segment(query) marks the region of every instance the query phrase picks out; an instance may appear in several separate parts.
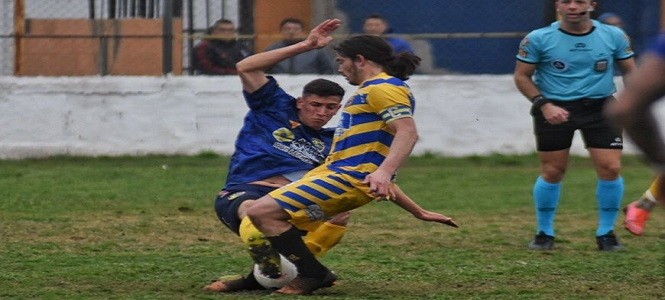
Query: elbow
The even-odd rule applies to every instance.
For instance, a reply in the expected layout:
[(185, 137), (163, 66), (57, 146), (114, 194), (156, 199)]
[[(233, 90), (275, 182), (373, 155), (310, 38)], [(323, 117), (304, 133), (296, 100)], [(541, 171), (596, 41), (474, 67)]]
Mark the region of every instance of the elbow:
[(242, 60), (237, 63), (236, 62), (235, 68), (236, 66), (236, 72), (237, 70), (238, 74), (243, 74), (248, 72), (248, 68), (244, 62), (244, 60)]

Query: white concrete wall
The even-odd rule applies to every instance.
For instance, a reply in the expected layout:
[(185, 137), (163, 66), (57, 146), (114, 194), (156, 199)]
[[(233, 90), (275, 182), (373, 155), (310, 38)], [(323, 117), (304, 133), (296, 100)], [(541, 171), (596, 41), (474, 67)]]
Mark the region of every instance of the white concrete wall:
[[(235, 76), (199, 77), (93, 77), (41, 78), (0, 77), (0, 158), (15, 158), (38, 157), (62, 154), (95, 156), (104, 155), (191, 154), (207, 151), (229, 154), (233, 151), (233, 143), (247, 109), (242, 97), (239, 79)], [(510, 75), (458, 76), (446, 75), (442, 76), (415, 76), (408, 81), (416, 98), (416, 117), (420, 135), (414, 154), (432, 153), (453, 156), (482, 155), (494, 153), (511, 154), (524, 154), (533, 152), (535, 148), (528, 102), (517, 92)], [(281, 75), (276, 78), (286, 90), (298, 96), (302, 86), (317, 76), (295, 76)], [(341, 76), (327, 76), (345, 87), (348, 97), (357, 88), (349, 85)], [(586, 154), (578, 135), (572, 151), (577, 154)], [(628, 144), (627, 153), (635, 153), (635, 148)], [(336, 118), (328, 125), (335, 126)]]

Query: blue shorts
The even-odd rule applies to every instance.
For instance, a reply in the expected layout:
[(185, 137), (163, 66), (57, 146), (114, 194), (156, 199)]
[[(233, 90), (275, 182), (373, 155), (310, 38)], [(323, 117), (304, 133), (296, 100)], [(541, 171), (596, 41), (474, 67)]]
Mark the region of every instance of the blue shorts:
[(606, 103), (615, 99), (612, 96), (604, 99), (584, 99), (569, 101), (549, 101), (555, 105), (564, 108), (569, 112), (569, 118), (567, 122), (555, 125), (548, 123), (543, 116), (542, 112), (538, 111), (533, 115), (534, 129), (538, 151), (554, 151), (566, 149), (571, 147), (575, 131), (580, 129), (586, 148), (613, 149), (623, 149), (623, 142), (621, 130), (616, 128), (608, 123), (603, 114), (603, 108)]
[(215, 211), (220, 221), (232, 231), (238, 235), (239, 235), (239, 228), (241, 220), (238, 217), (238, 209), (241, 203), (247, 200), (256, 200), (276, 189), (273, 187), (251, 184), (243, 184), (222, 190), (217, 197), (215, 201)]

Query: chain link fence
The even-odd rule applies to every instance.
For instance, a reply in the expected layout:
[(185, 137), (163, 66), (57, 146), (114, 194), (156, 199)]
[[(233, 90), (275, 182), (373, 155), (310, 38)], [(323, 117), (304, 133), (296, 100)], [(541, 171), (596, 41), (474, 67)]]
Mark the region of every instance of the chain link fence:
[[(370, 14), (379, 13), (390, 22), (390, 34), (406, 39), (423, 59), (421, 74), (510, 74), (514, 66), (514, 58), (519, 41), (528, 31), (544, 26), (555, 19), (554, 0), (525, 0), (521, 1), (499, 0), (452, 0), (446, 1), (424, 0), (401, 1), (396, 0), (110, 0), (0, 0), (0, 75), (127, 75), (192, 74), (192, 49), (206, 35), (206, 31), (216, 20), (224, 18), (232, 21), (239, 26), (238, 38), (247, 43), (254, 52), (263, 51), (265, 46), (260, 41), (265, 38), (277, 39), (279, 21), (286, 16), (302, 18), (309, 28), (325, 18), (336, 17), (342, 19), (344, 26), (339, 32), (340, 36), (362, 32), (364, 20)], [(620, 15), (626, 23), (625, 30), (631, 37), (638, 53), (650, 38), (658, 32), (661, 16), (660, 0), (627, 1), (623, 0), (602, 0), (594, 17), (603, 12), (612, 11)]]

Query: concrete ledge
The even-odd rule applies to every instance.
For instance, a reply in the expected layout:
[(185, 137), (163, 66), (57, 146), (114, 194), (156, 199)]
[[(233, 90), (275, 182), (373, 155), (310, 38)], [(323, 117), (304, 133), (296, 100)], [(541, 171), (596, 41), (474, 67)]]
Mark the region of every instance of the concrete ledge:
[[(235, 138), (247, 111), (242, 95), (240, 81), (236, 76), (196, 77), (0, 77), (0, 158), (9, 159), (63, 155), (101, 156), (161, 154), (195, 154), (206, 150), (228, 155), (233, 152)], [(525, 154), (535, 152), (528, 102), (517, 92), (510, 75), (459, 76), (455, 75), (428, 76), (416, 75), (408, 81), (416, 98), (416, 117), (420, 135), (414, 154), (431, 153), (441, 155), (457, 156), (498, 154)], [(283, 87), (293, 95), (299, 95), (303, 84), (320, 76), (306, 75), (278, 75), (277, 79)], [(341, 84), (350, 96), (356, 89), (339, 76), (324, 76)], [(580, 138), (576, 137), (572, 151), (576, 154), (586, 154)], [(635, 148), (627, 144), (626, 153), (635, 153)], [(335, 118), (328, 126), (337, 124)]]

